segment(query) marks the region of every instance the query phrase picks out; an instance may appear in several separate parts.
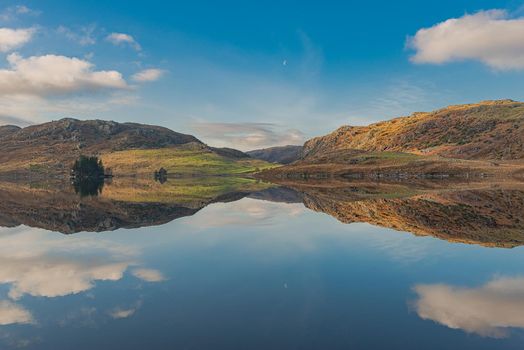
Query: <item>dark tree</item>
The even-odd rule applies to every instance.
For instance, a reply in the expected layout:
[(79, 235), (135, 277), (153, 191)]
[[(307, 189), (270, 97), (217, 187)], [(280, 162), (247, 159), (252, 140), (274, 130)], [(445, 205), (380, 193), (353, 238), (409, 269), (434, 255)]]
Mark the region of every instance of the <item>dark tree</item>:
[(81, 155), (75, 162), (71, 170), (72, 184), (76, 193), (83, 197), (86, 196), (95, 196), (101, 193), (104, 184), (105, 170), (102, 161), (94, 156), (90, 157)]
[(103, 164), (101, 160), (94, 156), (90, 157), (81, 155), (75, 162), (72, 169), (72, 176), (77, 179), (96, 178), (104, 178), (104, 168)]

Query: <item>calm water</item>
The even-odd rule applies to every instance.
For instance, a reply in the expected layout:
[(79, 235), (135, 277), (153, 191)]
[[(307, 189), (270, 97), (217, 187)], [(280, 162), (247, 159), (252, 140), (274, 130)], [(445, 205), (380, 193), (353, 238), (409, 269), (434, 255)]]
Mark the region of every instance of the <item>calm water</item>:
[[(452, 189), (436, 184), (429, 190), (352, 185), (329, 190), (262, 188), (257, 184), (228, 185), (211, 195), (192, 196), (180, 186), (167, 187), (165, 196), (155, 192), (161, 185), (151, 185), (152, 198), (143, 197), (143, 186), (131, 191), (114, 184), (105, 186), (100, 197), (82, 197), (71, 191), (65, 194), (37, 186), (1, 186), (0, 237), (0, 348), (55, 349), (455, 349), (522, 349), (524, 342), (524, 249), (521, 245), (524, 191), (498, 186), (471, 190)], [(419, 236), (400, 230), (401, 226), (417, 232)]]

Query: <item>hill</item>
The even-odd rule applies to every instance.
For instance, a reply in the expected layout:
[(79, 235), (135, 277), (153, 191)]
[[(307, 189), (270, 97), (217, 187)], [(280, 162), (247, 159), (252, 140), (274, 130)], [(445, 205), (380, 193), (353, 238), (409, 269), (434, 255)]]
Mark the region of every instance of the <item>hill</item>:
[(442, 176), (468, 174), (486, 175), (513, 174), (521, 178), (524, 172), (524, 103), (507, 100), (486, 101), (475, 104), (450, 106), (439, 110), (427, 113), (415, 113), (407, 117), (402, 117), (366, 126), (344, 126), (327, 135), (311, 139), (304, 144), (302, 158), (293, 164), (266, 172), (263, 176), (269, 178), (274, 177), (313, 176), (386, 177), (403, 177)]
[(275, 163), (285, 164), (289, 164), (301, 158), (303, 146), (286, 145), (288, 146), (271, 147), (263, 149), (259, 149), (246, 152), (246, 153), (253, 158)]
[(448, 158), (469, 159), (524, 159), (524, 103), (507, 100), (498, 101), (486, 101), (475, 104), (471, 104), (451, 106), (428, 113), (415, 113), (410, 116), (398, 118), (365, 126), (344, 126), (325, 136), (314, 138), (306, 142), (304, 146), (304, 160), (329, 154), (335, 151), (346, 150), (359, 150), (369, 152), (404, 152), (422, 155), (436, 155)]
[[(208, 146), (193, 136), (175, 132), (163, 127), (133, 123), (118, 123), (113, 121), (93, 120), (82, 121), (69, 118), (23, 128), (11, 126), (0, 127), (0, 173), (63, 174), (68, 172), (73, 161), (81, 154), (101, 156), (107, 168), (112, 168), (114, 172), (128, 172), (139, 173), (162, 167), (173, 173), (177, 172), (177, 163), (173, 161), (173, 157), (186, 163), (181, 168), (183, 173), (192, 173), (190, 161), (198, 155), (202, 159), (198, 166), (215, 165), (228, 165), (215, 167), (216, 170), (224, 168), (233, 169), (235, 173), (248, 172), (267, 167), (267, 163), (251, 159), (245, 154), (239, 151), (228, 149), (218, 149)], [(126, 161), (125, 167), (121, 163), (122, 159)], [(147, 157), (155, 154), (155, 159)], [(140, 155), (139, 163), (135, 158)], [(120, 158), (114, 157), (115, 152)], [(200, 169), (194, 169), (195, 173)]]

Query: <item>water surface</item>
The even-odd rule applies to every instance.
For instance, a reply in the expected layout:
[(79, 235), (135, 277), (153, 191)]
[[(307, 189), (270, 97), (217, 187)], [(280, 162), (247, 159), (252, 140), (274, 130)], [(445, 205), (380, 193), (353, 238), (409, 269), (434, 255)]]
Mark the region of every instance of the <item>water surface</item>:
[(133, 179), (103, 185), (102, 194), (81, 196), (74, 188), (52, 184), (0, 184), (0, 340), (3, 348), (52, 349), (349, 349), (395, 348), (404, 349), (520, 349), (524, 340), (524, 271), (523, 188), (514, 184), (333, 184), (329, 186), (302, 184), (289, 188), (248, 180), (226, 179), (170, 180), (163, 184)]

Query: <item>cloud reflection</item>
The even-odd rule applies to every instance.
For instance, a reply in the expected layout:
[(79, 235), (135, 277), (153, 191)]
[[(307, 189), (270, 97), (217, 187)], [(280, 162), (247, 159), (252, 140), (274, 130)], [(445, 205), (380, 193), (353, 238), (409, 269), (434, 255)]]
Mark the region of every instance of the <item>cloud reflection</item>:
[(204, 209), (207, 220), (191, 220), (188, 224), (201, 229), (205, 229), (229, 226), (257, 226), (270, 224), (276, 217), (280, 217), (285, 214), (289, 217), (297, 217), (306, 211), (303, 205), (298, 203), (278, 203), (248, 198), (244, 198), (238, 201), (229, 203), (218, 203)]
[(420, 284), (413, 288), (419, 298), (414, 302), (415, 310), (422, 319), (432, 320), (453, 329), (460, 329), (468, 333), (473, 333), (486, 337), (501, 338), (508, 337), (510, 328), (524, 328), (524, 277), (511, 278), (505, 277), (503, 278), (495, 278), (484, 285), (474, 288), (457, 287), (445, 284)]
[(160, 282), (165, 280), (165, 278), (160, 271), (152, 269), (141, 268), (137, 268), (132, 271), (132, 274), (136, 277), (144, 281), (149, 282)]
[(21, 306), (6, 300), (2, 300), (4, 301), (0, 301), (0, 325), (19, 324), (23, 324), (34, 323), (33, 317), (30, 312)]
[(33, 323), (33, 317), (30, 312), (12, 301), (19, 300), (25, 295), (37, 297), (58, 297), (85, 292), (93, 288), (97, 281), (117, 281), (121, 279), (129, 268), (133, 267), (132, 274), (145, 281), (152, 282), (159, 282), (165, 279), (160, 271), (141, 267), (136, 261), (141, 252), (131, 245), (107, 240), (92, 235), (64, 236), (42, 230), (20, 227), (15, 229), (0, 229), (0, 283), (8, 286), (7, 296), (10, 300), (0, 301), (0, 325), (16, 323)]
[(142, 305), (142, 301), (138, 301), (132, 306), (127, 308), (117, 307), (109, 311), (109, 315), (114, 319), (122, 319), (130, 317), (134, 315)]

